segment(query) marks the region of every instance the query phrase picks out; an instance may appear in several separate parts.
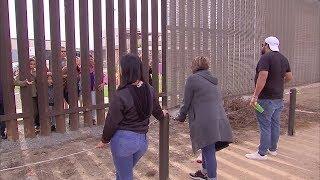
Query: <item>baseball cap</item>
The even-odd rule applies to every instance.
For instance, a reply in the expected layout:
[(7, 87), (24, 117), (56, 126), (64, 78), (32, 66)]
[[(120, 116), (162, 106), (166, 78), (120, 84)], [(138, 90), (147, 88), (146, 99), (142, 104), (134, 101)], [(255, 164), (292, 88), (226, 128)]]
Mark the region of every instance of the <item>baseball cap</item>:
[(278, 38), (277, 38), (273, 36), (269, 36), (271, 37), (268, 37), (265, 39), (265, 43), (267, 43), (272, 51), (279, 51), (279, 46), (280, 42), (279, 42)]

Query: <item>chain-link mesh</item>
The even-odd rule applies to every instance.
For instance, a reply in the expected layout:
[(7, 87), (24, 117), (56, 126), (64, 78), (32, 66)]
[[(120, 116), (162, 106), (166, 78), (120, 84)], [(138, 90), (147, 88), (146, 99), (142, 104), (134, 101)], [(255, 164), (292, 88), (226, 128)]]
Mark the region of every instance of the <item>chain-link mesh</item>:
[(320, 32), (319, 28), (320, 8), (320, 2), (315, 1), (297, 0), (202, 0), (195, 1), (190, 0), (168, 0), (168, 23), (167, 27), (168, 35), (168, 60), (167, 67), (169, 106), (174, 106), (180, 103), (183, 98), (185, 80), (190, 73), (190, 65), (193, 58), (202, 55), (208, 57), (210, 61), (210, 68), (212, 72), (219, 80), (224, 96), (245, 94), (253, 91), (255, 67), (259, 59), (261, 44), (266, 37), (272, 35), (278, 37), (280, 41), (280, 51), (289, 59), (295, 79), (293, 83), (295, 85), (316, 82), (320, 80)]

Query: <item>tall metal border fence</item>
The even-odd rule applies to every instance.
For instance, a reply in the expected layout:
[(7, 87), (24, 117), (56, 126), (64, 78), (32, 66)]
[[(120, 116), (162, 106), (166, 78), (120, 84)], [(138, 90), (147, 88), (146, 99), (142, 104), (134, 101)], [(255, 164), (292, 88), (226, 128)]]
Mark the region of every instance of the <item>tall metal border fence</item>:
[(167, 50), (167, 78), (168, 98), (169, 106), (174, 106), (180, 103), (183, 98), (185, 80), (190, 73), (190, 63), (194, 57), (202, 55), (209, 58), (212, 73), (218, 78), (224, 95), (229, 96), (246, 94), (253, 92), (255, 68), (260, 56), (260, 49), (264, 39), (268, 36), (275, 36), (279, 38), (280, 42), (280, 50), (289, 60), (294, 77), (294, 81), (290, 85), (298, 85), (311, 83), (320, 81), (320, 2), (315, 0), (196, 0), (168, 0), (167, 7), (167, 35), (168, 39)]

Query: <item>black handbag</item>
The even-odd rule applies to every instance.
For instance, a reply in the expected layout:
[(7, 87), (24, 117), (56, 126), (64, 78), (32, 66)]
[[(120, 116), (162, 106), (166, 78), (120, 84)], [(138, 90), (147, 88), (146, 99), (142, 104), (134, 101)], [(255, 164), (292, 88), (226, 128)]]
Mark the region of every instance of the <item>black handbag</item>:
[(219, 151), (228, 147), (230, 143), (231, 143), (233, 142), (229, 142), (219, 141), (215, 143), (215, 144), (216, 151)]

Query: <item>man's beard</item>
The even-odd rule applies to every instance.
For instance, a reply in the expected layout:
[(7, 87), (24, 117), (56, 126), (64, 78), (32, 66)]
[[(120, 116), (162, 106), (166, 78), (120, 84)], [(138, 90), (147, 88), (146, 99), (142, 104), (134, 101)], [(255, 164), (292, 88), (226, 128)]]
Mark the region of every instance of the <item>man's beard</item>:
[(265, 54), (265, 50), (263, 48), (261, 51), (261, 55), (264, 55)]

